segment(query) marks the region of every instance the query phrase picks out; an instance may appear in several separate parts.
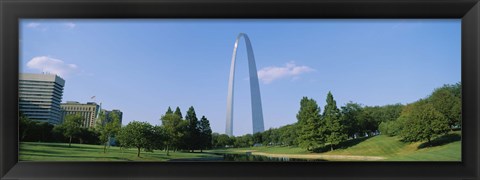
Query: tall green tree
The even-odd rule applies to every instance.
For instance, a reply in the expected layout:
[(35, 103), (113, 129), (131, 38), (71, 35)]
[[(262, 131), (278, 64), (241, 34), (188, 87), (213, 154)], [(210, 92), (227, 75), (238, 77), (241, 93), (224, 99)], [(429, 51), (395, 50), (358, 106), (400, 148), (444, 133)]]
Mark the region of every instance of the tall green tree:
[(198, 138), (200, 135), (199, 122), (197, 117), (193, 106), (191, 106), (188, 110), (186, 116), (185, 115), (185, 119), (188, 123), (187, 130), (187, 136), (186, 140), (187, 140), (188, 149), (194, 152), (195, 149), (199, 149), (200, 145), (200, 138)]
[(183, 116), (179, 107), (177, 106), (175, 110), (174, 114), (178, 116), (182, 119), (183, 119)]
[(137, 148), (137, 157), (141, 157), (140, 156), (141, 149), (145, 149), (148, 150), (152, 143), (151, 139), (153, 130), (153, 126), (146, 122), (132, 121), (124, 127), (123, 127), (118, 135), (118, 139), (120, 142), (122, 146), (127, 148), (132, 147)]
[(448, 119), (450, 127), (461, 127), (461, 120), (462, 116), (461, 107), (462, 102), (461, 97), (461, 87), (460, 83), (453, 85), (444, 85), (443, 87), (435, 89), (429, 98), (429, 100), (432, 104), (436, 110), (437, 110), (441, 113)]
[(327, 99), (326, 100), (327, 104), (325, 106), (322, 118), (325, 124), (324, 127), (319, 127), (325, 130), (322, 131), (326, 134), (325, 135), (326, 142), (330, 143), (331, 150), (333, 150), (333, 147), (343, 141), (347, 139), (347, 134), (345, 128), (345, 127), (342, 123), (341, 115), (339, 110), (336, 105), (336, 101), (334, 100), (333, 96), (330, 91), (327, 95)]
[(436, 110), (432, 104), (426, 101), (422, 100), (417, 102), (416, 102), (410, 112), (404, 116), (405, 120), (401, 134), (403, 140), (412, 142), (426, 140), (430, 144), (431, 139), (439, 135), (447, 133), (450, 129), (448, 125), (448, 120), (443, 114)]
[(208, 149), (212, 147), (212, 132), (209, 121), (205, 116), (201, 116), (203, 117), (200, 120), (199, 126), (200, 140), (201, 138), (200, 149), (202, 153), (203, 151), (201, 150), (205, 149)]
[(299, 133), (298, 142), (301, 148), (305, 148), (309, 151), (313, 151), (314, 149), (324, 145), (325, 141), (321, 128), (322, 124), (320, 114), (320, 109), (316, 101), (307, 97), (303, 97), (300, 102), (300, 109), (296, 116), (298, 121), (298, 128), (300, 129)]
[(169, 113), (171, 114), (166, 114), (162, 116), (161, 117), (162, 127), (163, 127), (166, 138), (165, 139), (165, 144), (164, 144), (167, 151), (167, 155), (169, 155), (169, 151), (172, 149), (176, 149), (179, 145), (183, 139), (185, 132), (183, 128), (186, 123), (186, 122), (181, 119), (181, 117), (175, 114)]
[(150, 145), (146, 147), (146, 151), (154, 152), (153, 151), (153, 150), (158, 149), (165, 149), (165, 143), (167, 139), (166, 131), (165, 130), (163, 126), (153, 126), (152, 131), (148, 134), (148, 138), (150, 142), (149, 144)]
[(109, 143), (111, 138), (115, 137), (117, 135), (121, 128), (120, 117), (117, 113), (113, 112), (107, 115), (102, 111), (101, 111), (97, 120), (97, 124), (96, 124), (95, 128), (100, 134), (99, 139), (102, 144), (104, 144), (104, 153), (106, 153), (107, 146)]
[(360, 128), (359, 119), (361, 114), (363, 110), (362, 106), (358, 103), (348, 102), (345, 106), (341, 107), (342, 121), (346, 129), (346, 131), (347, 135), (351, 137), (355, 137), (355, 134), (359, 132)]
[(172, 114), (173, 112), (169, 106), (165, 114)]
[(69, 139), (69, 147), (71, 147), (72, 138), (75, 136), (79, 133), (80, 133), (82, 125), (84, 121), (83, 117), (81, 115), (77, 114), (68, 114), (70, 115), (66, 115), (65, 118), (64, 122), (59, 126), (62, 126), (64, 136), (68, 137)]

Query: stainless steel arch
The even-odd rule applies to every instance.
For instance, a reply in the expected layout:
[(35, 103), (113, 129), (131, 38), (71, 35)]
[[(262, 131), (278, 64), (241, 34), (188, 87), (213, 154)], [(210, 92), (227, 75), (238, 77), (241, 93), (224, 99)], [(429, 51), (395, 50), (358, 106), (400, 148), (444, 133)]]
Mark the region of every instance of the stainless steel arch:
[(227, 105), (226, 128), (226, 134), (233, 137), (233, 103), (234, 85), (235, 69), (235, 65), (237, 50), (238, 45), (240, 38), (244, 38), (246, 44), (248, 60), (249, 74), (250, 87), (251, 97), (252, 119), (253, 129), (253, 133), (262, 132), (264, 131), (264, 125), (262, 108), (258, 77), (257, 72), (252, 46), (250, 40), (246, 34), (240, 33), (237, 37), (234, 46), (232, 58), (231, 63), (229, 80), (228, 87)]

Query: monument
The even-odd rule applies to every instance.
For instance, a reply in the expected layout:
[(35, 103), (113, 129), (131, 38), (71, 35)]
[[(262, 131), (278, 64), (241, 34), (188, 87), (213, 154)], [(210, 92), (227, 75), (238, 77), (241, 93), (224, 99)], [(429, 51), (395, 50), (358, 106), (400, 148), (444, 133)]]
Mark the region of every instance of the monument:
[(242, 36), (245, 41), (247, 53), (248, 61), (249, 75), (250, 89), (251, 97), (252, 119), (253, 129), (253, 133), (262, 132), (264, 131), (264, 125), (262, 108), (258, 77), (257, 72), (252, 46), (250, 40), (246, 34), (240, 33), (237, 37), (234, 46), (232, 58), (231, 63), (229, 79), (228, 88), (227, 105), (226, 128), (226, 134), (233, 137), (233, 102), (234, 88), (235, 68), (235, 64), (238, 44)]

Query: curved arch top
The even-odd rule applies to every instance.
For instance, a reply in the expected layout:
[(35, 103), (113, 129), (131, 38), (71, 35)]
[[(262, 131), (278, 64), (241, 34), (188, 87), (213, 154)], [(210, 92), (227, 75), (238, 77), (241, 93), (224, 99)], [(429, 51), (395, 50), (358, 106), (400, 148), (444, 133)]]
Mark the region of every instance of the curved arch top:
[(235, 64), (238, 44), (240, 39), (243, 37), (245, 41), (247, 53), (248, 60), (249, 76), (251, 97), (252, 119), (253, 129), (253, 133), (262, 132), (264, 131), (264, 126), (263, 115), (259, 85), (257, 71), (254, 56), (253, 50), (249, 37), (244, 33), (240, 33), (237, 37), (234, 46), (231, 63), (229, 80), (228, 87), (227, 106), (226, 129), (226, 134), (233, 137), (233, 100), (234, 88), (235, 68)]

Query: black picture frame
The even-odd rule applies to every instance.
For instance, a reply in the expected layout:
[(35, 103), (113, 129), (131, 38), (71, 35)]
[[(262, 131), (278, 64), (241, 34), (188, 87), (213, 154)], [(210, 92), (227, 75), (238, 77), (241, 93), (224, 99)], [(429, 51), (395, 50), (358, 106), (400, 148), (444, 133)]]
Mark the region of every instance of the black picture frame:
[[(0, 119), (0, 179), (152, 179), (317, 179), (479, 179), (480, 145), (480, 125), (479, 121), (480, 83), (480, 4), (478, 0), (296, 0), (145, 0), (139, 1), (127, 0), (0, 0), (0, 7)], [(277, 162), (256, 163), (252, 162), (177, 162), (167, 163), (143, 162), (18, 162), (18, 100), (19, 18), (229, 18), (349, 18), (353, 19), (362, 18), (457, 18), (462, 19), (461, 31), (462, 83), (462, 107), (463, 118), (462, 141), (462, 162), (330, 162), (326, 163), (298, 162), (281, 163)]]

